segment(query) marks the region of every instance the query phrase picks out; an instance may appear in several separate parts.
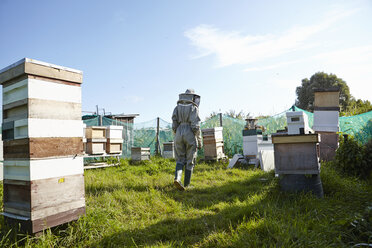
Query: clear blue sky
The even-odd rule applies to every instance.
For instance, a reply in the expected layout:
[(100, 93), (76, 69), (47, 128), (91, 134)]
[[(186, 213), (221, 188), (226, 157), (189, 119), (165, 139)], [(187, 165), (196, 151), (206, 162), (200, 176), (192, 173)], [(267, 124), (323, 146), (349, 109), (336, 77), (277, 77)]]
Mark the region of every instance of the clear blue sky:
[(243, 110), (254, 115), (264, 114), (270, 115), (288, 109), (295, 101), (295, 88), (300, 85), (302, 79), (307, 78), (319, 71), (335, 74), (346, 81), (354, 97), (372, 101), (372, 1), (274, 1), (217, 1), (197, 0), (171, 1), (107, 1), (36, 1), (0, 0), (0, 69), (25, 57), (82, 70), (84, 74), (83, 91), (83, 110), (94, 111), (96, 104), (113, 113), (140, 113), (137, 122), (150, 120), (158, 116), (169, 121), (179, 93), (193, 87), (202, 97), (200, 112), (203, 119), (213, 111)]

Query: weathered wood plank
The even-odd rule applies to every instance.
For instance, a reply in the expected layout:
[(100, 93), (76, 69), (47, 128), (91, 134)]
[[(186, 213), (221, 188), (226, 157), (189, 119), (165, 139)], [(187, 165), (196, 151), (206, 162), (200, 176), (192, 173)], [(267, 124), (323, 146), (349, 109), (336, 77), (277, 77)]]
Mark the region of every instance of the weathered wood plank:
[(100, 126), (89, 126), (91, 127), (86, 127), (85, 133), (85, 137), (88, 139), (106, 139), (106, 127)]
[(294, 143), (316, 143), (320, 141), (320, 135), (316, 134), (307, 134), (305, 135), (272, 135), (272, 143), (275, 144)]
[[(32, 99), (30, 98), (26, 100), (28, 101), (20, 100), (3, 106), (3, 115), (4, 121), (16, 120), (28, 118), (45, 119), (75, 120), (81, 120), (81, 103), (63, 102), (59, 101), (36, 99)], [(8, 107), (13, 104), (12, 108)], [(21, 104), (25, 102), (25, 104)]]
[(69, 81), (77, 83), (82, 83), (82, 72), (80, 71), (65, 67), (55, 65), (35, 60), (25, 58), (1, 70), (0, 71), (0, 85), (16, 77), (18, 77), (24, 74), (38, 75), (40, 76), (57, 79)]
[(325, 91), (321, 92), (319, 91), (315, 91), (314, 94), (314, 106), (317, 107), (339, 107), (339, 98), (340, 92), (338, 91)]
[(51, 178), (31, 181), (31, 185), (4, 184), (4, 211), (9, 213), (16, 214), (29, 218), (33, 220), (41, 218), (61, 212), (85, 206), (84, 189), (84, 178), (83, 174)]
[(26, 159), (33, 159), (53, 157), (61, 157), (77, 155), (83, 155), (83, 143), (82, 138), (78, 137), (60, 137), (56, 138), (31, 138), (11, 140), (5, 140), (3, 146), (4, 144), (4, 159), (15, 159), (19, 158)]
[(275, 168), (276, 174), (318, 174), (320, 170), (320, 166), (318, 154), (317, 143), (274, 143)]
[(13, 218), (9, 216), (5, 216), (4, 219), (7, 224), (11, 226), (16, 226), (17, 228), (20, 223), (21, 231), (29, 233), (36, 233), (48, 228), (56, 226), (76, 220), (81, 216), (85, 214), (85, 206), (80, 208), (70, 210), (60, 213), (48, 216), (47, 217), (31, 221), (32, 220), (24, 220)]

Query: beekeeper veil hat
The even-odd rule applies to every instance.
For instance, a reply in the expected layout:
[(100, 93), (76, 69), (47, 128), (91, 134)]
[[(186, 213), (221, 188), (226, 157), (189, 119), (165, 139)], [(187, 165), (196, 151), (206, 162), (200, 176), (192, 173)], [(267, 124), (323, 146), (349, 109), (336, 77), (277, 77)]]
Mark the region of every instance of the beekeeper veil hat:
[(197, 106), (199, 106), (200, 102), (200, 96), (196, 94), (195, 93), (194, 89), (188, 89), (183, 93), (179, 94), (179, 99), (178, 103), (182, 103), (187, 104), (191, 103)]

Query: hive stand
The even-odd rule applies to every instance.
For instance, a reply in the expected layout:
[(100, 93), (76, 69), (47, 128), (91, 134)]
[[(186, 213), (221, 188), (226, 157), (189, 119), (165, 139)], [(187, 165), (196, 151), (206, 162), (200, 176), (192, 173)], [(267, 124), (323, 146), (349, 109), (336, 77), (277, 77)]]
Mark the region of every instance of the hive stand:
[(81, 94), (82, 72), (76, 70), (26, 58), (0, 70), (0, 82), (3, 87), (3, 128), (2, 132), (4, 143), (4, 174), (3, 189), (4, 215), (6, 223), (20, 225), (22, 231), (30, 233), (37, 233), (47, 228), (59, 225), (77, 219), (85, 213), (84, 177), (83, 170), (83, 123), (81, 119)]

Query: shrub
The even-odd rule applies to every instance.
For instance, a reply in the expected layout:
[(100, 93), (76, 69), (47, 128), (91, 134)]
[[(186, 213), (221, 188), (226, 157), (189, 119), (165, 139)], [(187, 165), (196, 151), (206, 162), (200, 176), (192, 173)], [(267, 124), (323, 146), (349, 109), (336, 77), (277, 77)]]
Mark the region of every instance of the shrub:
[(343, 172), (346, 174), (362, 178), (367, 178), (370, 174), (372, 170), (372, 139), (364, 146), (359, 143), (353, 136), (348, 136), (345, 138), (344, 136), (340, 136), (340, 144), (338, 150), (337, 148), (335, 159), (333, 164)]

